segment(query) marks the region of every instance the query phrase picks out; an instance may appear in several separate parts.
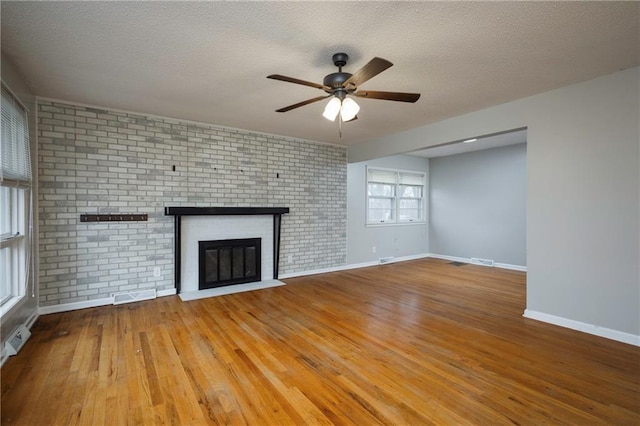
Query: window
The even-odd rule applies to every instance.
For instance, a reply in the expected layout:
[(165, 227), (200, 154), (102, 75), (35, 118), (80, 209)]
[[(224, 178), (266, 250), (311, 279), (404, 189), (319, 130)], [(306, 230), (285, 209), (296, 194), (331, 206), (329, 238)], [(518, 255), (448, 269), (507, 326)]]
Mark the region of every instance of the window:
[(28, 280), (31, 244), (28, 224), (32, 218), (31, 209), (31, 167), (27, 117), (26, 110), (4, 85), (2, 85), (1, 108), (0, 169), (0, 307), (9, 301), (24, 295)]
[(425, 223), (425, 197), (426, 173), (372, 168), (367, 168), (367, 224), (373, 225), (408, 223)]

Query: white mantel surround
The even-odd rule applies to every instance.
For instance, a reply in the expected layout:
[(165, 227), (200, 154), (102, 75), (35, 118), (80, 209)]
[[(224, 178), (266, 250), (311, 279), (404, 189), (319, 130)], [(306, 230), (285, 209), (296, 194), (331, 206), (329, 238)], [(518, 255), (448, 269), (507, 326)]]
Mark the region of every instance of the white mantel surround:
[[(274, 214), (250, 213), (246, 214), (236, 213), (226, 215), (217, 213), (209, 214), (195, 213), (176, 214), (176, 226), (180, 228), (177, 234), (176, 248), (179, 248), (180, 268), (179, 272), (180, 290), (179, 294), (183, 301), (283, 285), (284, 283), (274, 278)], [(199, 241), (206, 241), (236, 239), (261, 238), (261, 282), (232, 285), (203, 290), (199, 290)], [(170, 214), (167, 208), (165, 214)]]
[(181, 261), (182, 292), (198, 291), (199, 283), (199, 273), (198, 262), (199, 252), (198, 242), (202, 241), (253, 238), (261, 238), (261, 270), (262, 280), (268, 280), (273, 279), (273, 221), (271, 216), (190, 216), (182, 218)]

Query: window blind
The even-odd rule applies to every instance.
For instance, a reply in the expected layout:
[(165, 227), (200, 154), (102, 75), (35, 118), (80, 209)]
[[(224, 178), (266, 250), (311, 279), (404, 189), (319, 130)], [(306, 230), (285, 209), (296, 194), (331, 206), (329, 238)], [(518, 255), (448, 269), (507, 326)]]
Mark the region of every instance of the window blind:
[(368, 182), (382, 183), (397, 184), (397, 172), (393, 171), (382, 170), (376, 169), (368, 169)]
[(424, 175), (422, 174), (416, 174), (412, 173), (400, 172), (400, 184), (407, 185), (423, 185), (424, 183)]
[(25, 187), (30, 187), (32, 178), (31, 173), (31, 164), (28, 127), (27, 114), (25, 110), (8, 90), (2, 85), (1, 96), (1, 128), (0, 151), (0, 182), (4, 185), (15, 185)]

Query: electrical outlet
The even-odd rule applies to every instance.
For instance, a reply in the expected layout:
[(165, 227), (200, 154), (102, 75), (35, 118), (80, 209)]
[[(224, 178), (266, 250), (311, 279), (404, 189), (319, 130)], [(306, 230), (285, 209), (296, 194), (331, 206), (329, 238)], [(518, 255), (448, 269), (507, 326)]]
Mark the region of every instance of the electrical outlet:
[(290, 253), (287, 257), (287, 263), (289, 263), (289, 264), (293, 262), (293, 255), (291, 254)]
[(159, 267), (154, 267), (153, 273), (154, 277), (160, 277), (161, 275), (161, 268)]
[(376, 253), (377, 249), (376, 250), (376, 246), (372, 246), (372, 253)]

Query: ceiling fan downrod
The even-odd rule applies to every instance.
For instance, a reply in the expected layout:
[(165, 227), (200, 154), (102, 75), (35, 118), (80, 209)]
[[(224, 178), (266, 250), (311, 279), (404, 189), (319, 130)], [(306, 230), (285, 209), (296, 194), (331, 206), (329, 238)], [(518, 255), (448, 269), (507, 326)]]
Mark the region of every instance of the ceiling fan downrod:
[(335, 66), (339, 67), (339, 72), (342, 72), (342, 67), (346, 65), (348, 61), (349, 57), (346, 53), (337, 53), (332, 56), (332, 60)]

